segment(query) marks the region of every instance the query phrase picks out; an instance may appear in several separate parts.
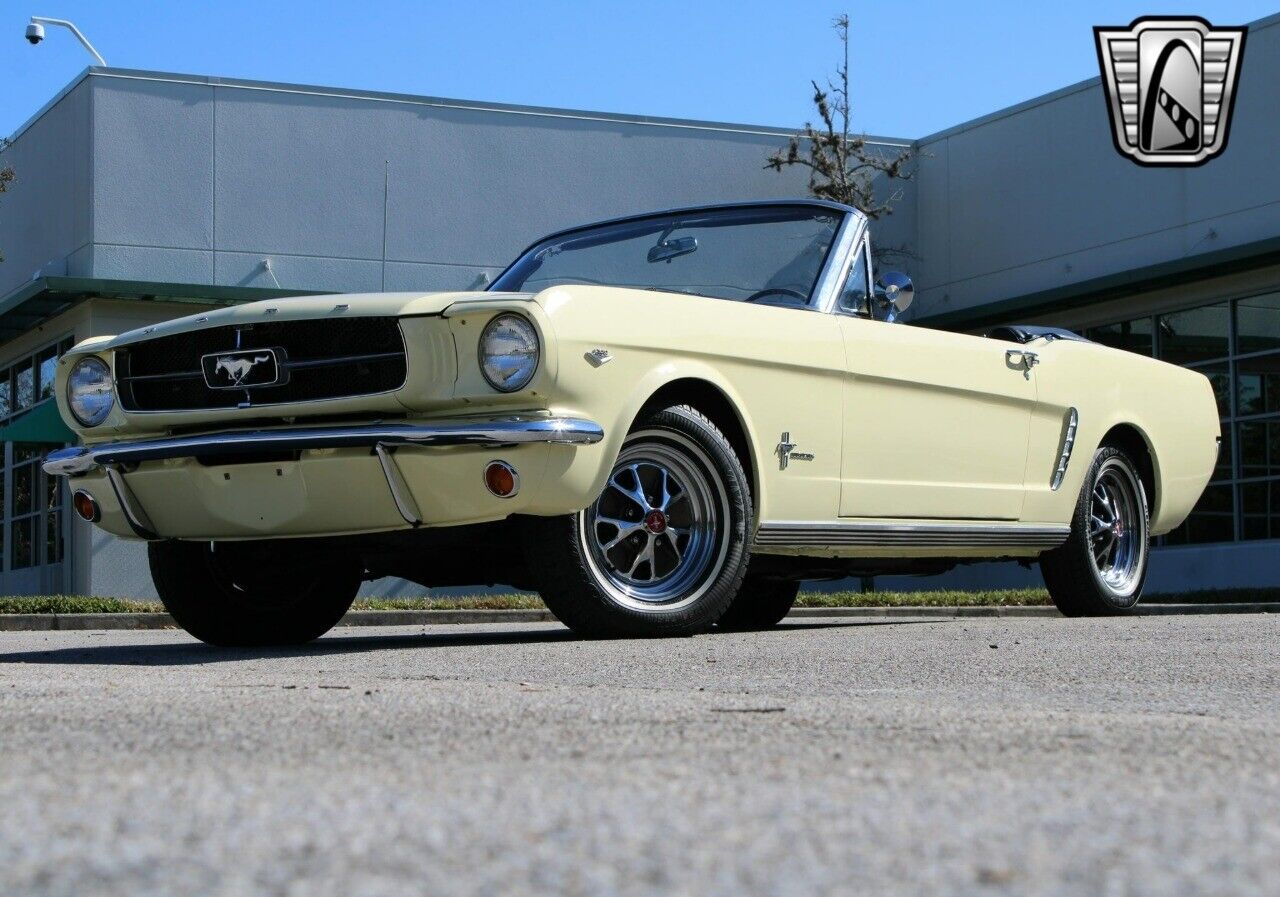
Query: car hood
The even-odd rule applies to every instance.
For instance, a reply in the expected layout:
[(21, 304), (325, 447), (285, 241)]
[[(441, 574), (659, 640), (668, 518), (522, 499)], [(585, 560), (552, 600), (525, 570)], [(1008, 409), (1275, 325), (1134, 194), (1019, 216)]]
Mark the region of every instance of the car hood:
[(111, 349), (142, 340), (215, 327), (263, 322), (328, 318), (338, 321), (344, 318), (376, 316), (424, 316), (441, 314), (451, 306), (461, 303), (506, 299), (527, 300), (534, 294), (483, 292), (397, 292), (393, 293), (335, 294), (291, 297), (250, 303), (195, 314), (129, 331), (104, 341), (93, 340), (93, 350)]

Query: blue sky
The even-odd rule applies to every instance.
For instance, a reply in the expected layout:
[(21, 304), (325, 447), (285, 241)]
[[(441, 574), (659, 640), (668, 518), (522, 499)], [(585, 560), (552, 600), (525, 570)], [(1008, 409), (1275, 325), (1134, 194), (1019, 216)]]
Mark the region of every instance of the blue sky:
[(300, 0), (133, 2), (74, 0), (5, 0), (0, 10), (0, 134), (9, 134), (88, 64), (88, 57), (67, 32), (52, 29), (44, 44), (33, 48), (21, 37), (29, 14), (73, 19), (114, 66), (392, 91), (469, 99), (797, 127), (810, 116), (808, 79), (826, 77), (838, 59), (838, 46), (829, 22), (845, 10), (852, 18), (856, 127), (870, 134), (918, 137), (1098, 74), (1090, 27), (1125, 23), (1142, 14), (1194, 12), (1217, 24), (1245, 24), (1277, 11), (1278, 1), (1223, 0), (1191, 9), (1127, 2), (911, 2), (843, 4), (838, 0), (646, 0), (632, 3), (486, 0), (482, 2), (304, 2)]

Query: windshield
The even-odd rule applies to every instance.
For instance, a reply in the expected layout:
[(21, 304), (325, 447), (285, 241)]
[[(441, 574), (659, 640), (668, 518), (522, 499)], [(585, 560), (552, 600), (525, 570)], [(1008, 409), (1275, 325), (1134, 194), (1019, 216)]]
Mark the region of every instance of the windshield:
[(490, 286), (491, 291), (536, 292), (558, 284), (592, 284), (687, 293), (729, 300), (800, 306), (808, 304), (841, 221), (842, 212), (807, 206), (770, 206), (697, 211), (658, 216), (580, 230), (535, 245)]

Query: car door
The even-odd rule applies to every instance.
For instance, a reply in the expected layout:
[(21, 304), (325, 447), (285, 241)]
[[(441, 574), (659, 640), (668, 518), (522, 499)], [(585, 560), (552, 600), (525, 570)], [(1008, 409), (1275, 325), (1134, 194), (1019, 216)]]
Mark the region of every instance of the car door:
[(843, 392), (843, 435), (840, 516), (864, 518), (1015, 520), (1021, 518), (1029, 429), (1036, 396), (1035, 373), (1015, 344), (874, 319), (868, 244), (864, 244), (836, 305), (846, 351), (847, 375)]

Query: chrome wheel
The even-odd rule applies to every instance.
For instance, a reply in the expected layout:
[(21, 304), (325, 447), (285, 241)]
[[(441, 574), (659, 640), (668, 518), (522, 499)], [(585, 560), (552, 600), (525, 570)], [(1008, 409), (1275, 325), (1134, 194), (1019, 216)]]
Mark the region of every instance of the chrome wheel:
[(728, 530), (729, 505), (726, 493), (705, 453), (694, 442), (674, 433), (652, 431), (635, 433), (623, 449), (599, 499), (579, 515), (579, 536), (594, 576), (613, 601), (640, 611), (671, 611), (696, 601), (712, 582), (723, 563), (729, 545)]
[(1099, 469), (1090, 499), (1089, 516), (1089, 545), (1095, 569), (1100, 580), (1122, 605), (1127, 598), (1131, 604), (1137, 601), (1137, 588), (1142, 578), (1148, 544), (1145, 505), (1141, 484), (1128, 466), (1117, 459), (1110, 459)]

